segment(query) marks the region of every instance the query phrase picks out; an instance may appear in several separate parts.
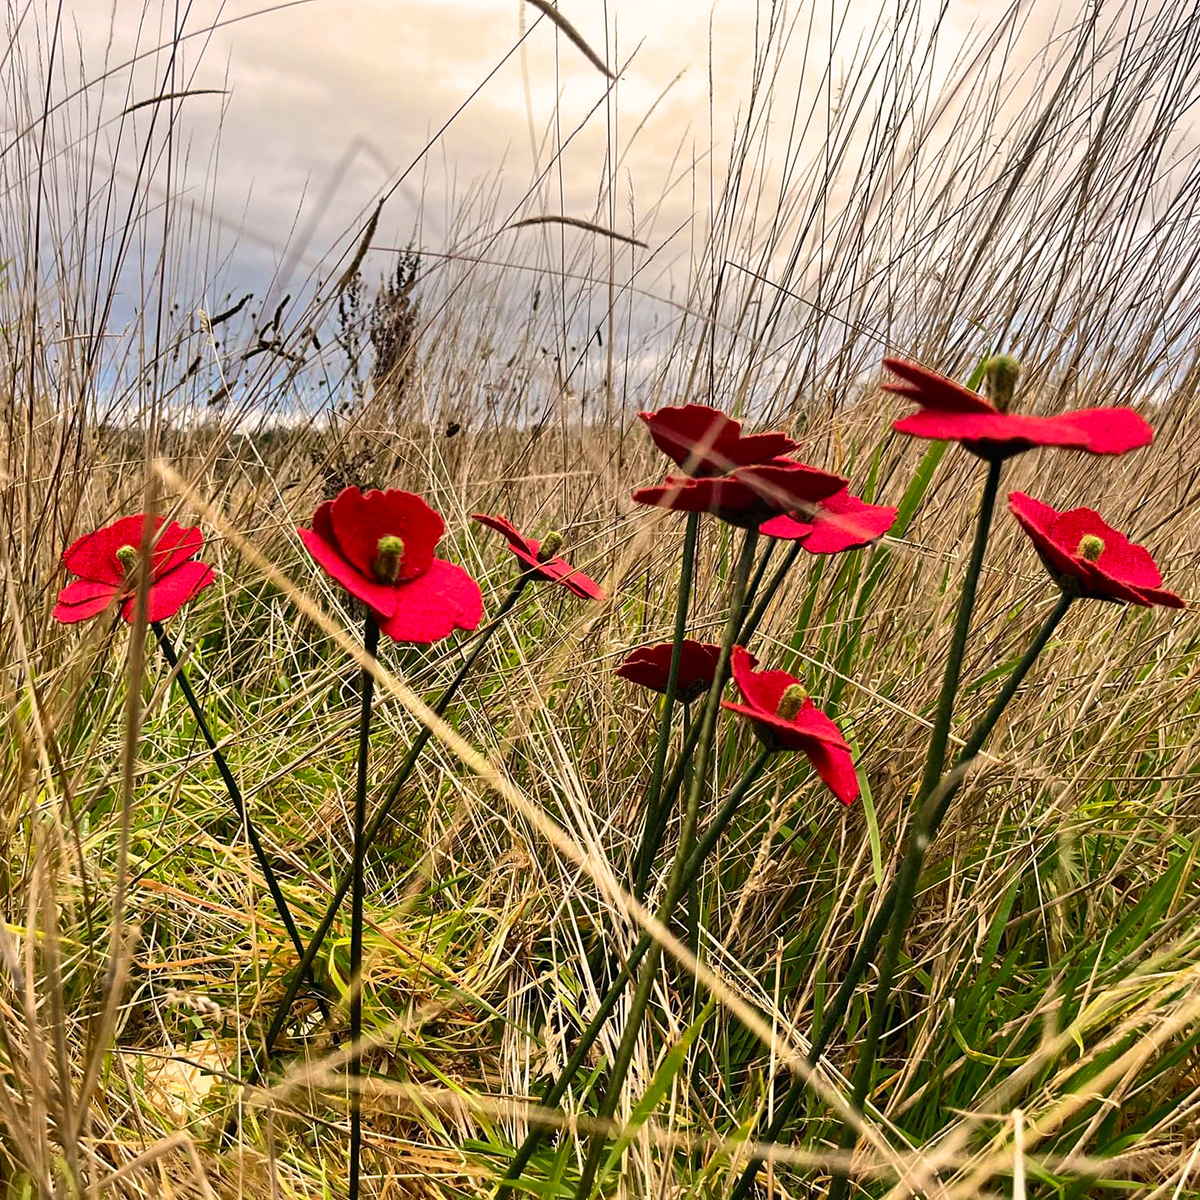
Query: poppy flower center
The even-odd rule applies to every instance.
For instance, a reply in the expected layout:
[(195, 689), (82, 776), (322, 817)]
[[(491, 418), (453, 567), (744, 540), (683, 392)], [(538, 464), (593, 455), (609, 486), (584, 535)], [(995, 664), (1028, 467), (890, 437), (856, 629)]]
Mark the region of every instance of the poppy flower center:
[(1092, 563), (1096, 563), (1105, 550), (1105, 542), (1099, 537), (1091, 533), (1081, 538), (1077, 548), (1077, 555), (1087, 561)]
[(994, 356), (985, 363), (984, 371), (988, 386), (989, 399), (998, 410), (1005, 413), (1009, 411), (1021, 371), (1020, 363), (1012, 356), (1003, 354)]
[(375, 557), (372, 564), (373, 570), (378, 579), (383, 582), (395, 583), (399, 576), (405, 550), (404, 541), (397, 535), (386, 535), (378, 539)]
[(793, 683), (784, 690), (777, 707), (776, 714), (780, 719), (787, 721), (793, 721), (808, 700), (808, 693), (799, 683)]
[(545, 563), (557, 556), (563, 545), (564, 538), (562, 533), (556, 530), (548, 533), (540, 545), (537, 555), (538, 562)]
[(116, 549), (115, 556), (120, 564), (125, 575), (131, 575), (136, 568), (138, 560), (138, 551), (132, 544), (125, 544)]

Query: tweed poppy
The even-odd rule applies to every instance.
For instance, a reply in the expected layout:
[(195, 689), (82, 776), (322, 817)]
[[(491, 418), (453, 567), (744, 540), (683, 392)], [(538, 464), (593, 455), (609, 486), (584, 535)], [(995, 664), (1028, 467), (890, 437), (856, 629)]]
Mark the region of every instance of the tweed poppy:
[(552, 533), (543, 541), (526, 537), (507, 519), (501, 516), (475, 513), (473, 519), (502, 534), (508, 539), (509, 549), (518, 560), (530, 568), (530, 575), (536, 579), (559, 583), (580, 598), (604, 600), (607, 595), (590, 577), (556, 554), (562, 543), (561, 535)]
[(846, 479), (786, 458), (778, 458), (768, 462), (738, 468), (724, 476), (695, 478), (668, 476), (663, 484), (640, 489), (632, 495), (636, 502), (684, 512), (710, 512), (727, 522), (743, 528), (753, 528), (772, 518), (828, 498), (844, 488)]
[(781, 540), (801, 540), (805, 550), (814, 554), (833, 554), (868, 545), (888, 531), (896, 520), (898, 508), (871, 504), (843, 489), (833, 495), (793, 514), (787, 514), (773, 518), (760, 527), (761, 534)]
[(741, 433), (741, 423), (710, 406), (690, 403), (682, 406), (667, 406), (652, 412), (641, 411), (638, 416), (646, 425), (657, 447), (693, 477), (720, 476), (738, 467), (767, 462), (786, 455), (798, 447), (786, 434), (777, 431), (747, 435)]
[(734, 646), (732, 654), (732, 675), (744, 703), (722, 700), (723, 707), (746, 717), (763, 743), (777, 750), (795, 750), (805, 754), (821, 778), (843, 804), (850, 805), (858, 796), (860, 790), (849, 747), (837, 726), (825, 713), (815, 707), (796, 678), (784, 671), (756, 671), (757, 659), (742, 646)]
[(173, 521), (164, 526), (164, 517), (139, 514), (121, 518), (108, 526), (78, 538), (62, 554), (65, 567), (79, 578), (61, 590), (52, 615), (62, 623), (75, 623), (100, 614), (115, 600), (122, 600), (121, 616), (131, 624), (136, 614), (136, 568), (148, 520), (155, 537), (150, 550), (149, 579), (147, 589), (147, 620), (153, 622), (167, 619), (214, 581), (213, 571), (210, 565), (194, 560), (204, 544), (200, 528), (183, 526)]
[(895, 431), (926, 439), (959, 441), (968, 451), (988, 460), (1001, 460), (1035, 447), (1057, 447), (1081, 450), (1100, 455), (1116, 455), (1150, 444), (1154, 432), (1142, 417), (1128, 407), (1082, 409), (1049, 417), (1009, 413), (968, 388), (917, 363), (897, 358), (884, 358), (884, 366), (903, 381), (885, 383), (882, 390), (906, 397), (922, 406), (920, 411), (893, 423)]
[(1032, 541), (1048, 571), (1058, 582), (1071, 581), (1077, 585), (1081, 596), (1143, 606), (1185, 607), (1185, 602), (1177, 594), (1163, 589), (1161, 574), (1148, 551), (1108, 525), (1094, 510), (1083, 507), (1061, 512), (1021, 492), (1012, 492), (1008, 498), (1010, 509)]
[[(677, 697), (682, 703), (689, 704), (710, 689), (715, 675), (720, 653), (719, 645), (684, 639), (681, 643), (681, 653), (677, 683)], [(619, 677), (662, 694), (666, 694), (674, 643), (668, 642), (639, 647), (628, 655), (615, 672)]]
[(428, 644), (449, 636), (456, 629), (474, 630), (482, 618), (482, 597), (477, 583), (460, 567), (435, 557), (434, 551), (445, 530), (443, 518), (416, 495), (398, 490), (361, 492), (357, 487), (346, 487), (337, 497), (320, 505), (313, 516), (313, 528), (297, 530), (305, 546), (327, 573), (373, 612), (382, 633), (397, 641)]

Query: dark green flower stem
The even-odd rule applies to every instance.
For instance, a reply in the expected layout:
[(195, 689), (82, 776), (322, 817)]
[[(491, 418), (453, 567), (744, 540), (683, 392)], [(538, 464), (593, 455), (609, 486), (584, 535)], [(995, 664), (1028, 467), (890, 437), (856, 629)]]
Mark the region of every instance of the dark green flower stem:
[[(920, 840), (927, 846), (944, 816), (958, 783), (939, 797), (936, 824), (923, 821), (926, 806), (940, 779), (974, 601), (999, 484), (1001, 462), (991, 462), (988, 467), (971, 553), (961, 592), (955, 628), (946, 665), (917, 804), (913, 838), (925, 824)], [(899, 897), (906, 860), (863, 937), (819, 1031), (815, 1030), (807, 1060), (814, 1065), (845, 1013), (854, 992), (890, 924)], [(1051, 615), (958, 758), (960, 765), (975, 756), (1065, 611)], [(781, 1134), (804, 1090), (804, 1081), (797, 1076), (779, 1107), (765, 1138), (773, 1141)], [(869, 1079), (879, 1043), (869, 1039), (855, 1072), (855, 1094), (860, 1078)], [(761, 1160), (752, 1159), (731, 1195), (731, 1200), (742, 1200), (755, 1179)], [(861, 1112), (862, 1096), (853, 1105)]]
[[(707, 785), (721, 696), (729, 675), (732, 648), (742, 625), (742, 611), (758, 539), (757, 529), (746, 530), (734, 580), (728, 618), (714, 679), (705, 701), (695, 764), (680, 832), (679, 845), (657, 914), (658, 919), (665, 924), (670, 923), (684, 887), (683, 871), (692, 848), (701, 797)], [(623, 1083), (633, 1057), (643, 1018), (653, 988), (662, 947), (655, 941), (647, 952), (622, 1036), (609, 1075), (607, 1086), (598, 1115), (601, 1122), (611, 1120), (615, 1113)], [(576, 1191), (577, 1200), (584, 1200), (589, 1195), (608, 1140), (598, 1135), (592, 1137)]]
[(777, 543), (776, 539), (768, 538), (759, 559), (758, 565), (746, 593), (739, 622), (739, 632), (736, 644), (741, 644), (742, 631), (746, 628), (749, 620), (754, 599), (758, 594)]
[[(638, 968), (654, 940), (649, 933), (643, 932), (603, 998), (592, 1020), (582, 1034), (557, 1080), (545, 1090), (541, 1098), (541, 1106), (549, 1108), (557, 1106), (588, 1057), (597, 1038), (624, 991), (627, 982)], [(715, 814), (688, 857), (682, 873), (684, 887), (690, 887), (696, 883), (708, 857), (733, 818), (750, 788), (758, 779), (770, 760), (772, 751), (764, 747), (756, 756)], [(505, 1200), (545, 1134), (544, 1127), (535, 1125), (530, 1130), (518, 1150), (496, 1194), (495, 1200)]]
[[(657, 850), (661, 846), (674, 800), (683, 784), (684, 772), (698, 741), (701, 730), (701, 722), (694, 722), (689, 732), (685, 735), (678, 758), (666, 785), (658, 808), (656, 824), (650, 843), (654, 848), (654, 852), (644, 857), (635, 885), (635, 893), (640, 897), (644, 895)], [(745, 646), (753, 635), (773, 598), (799, 555), (802, 545), (798, 540), (793, 545), (786, 558), (778, 567), (767, 586), (767, 591), (742, 625), (734, 644)], [(762, 578), (761, 568), (747, 592), (747, 602), (751, 601)], [(743, 613), (747, 610), (744, 602)]]
[[(265, 1068), (289, 1015), (304, 976), (308, 973), (335, 919), (340, 906), (352, 883), (354, 873), (351, 869), (341, 877), (319, 925), (302, 954), (300, 965), (276, 1011), (265, 1037), (261, 1068)], [(441, 718), (490, 639), (500, 626), (517, 601), (529, 579), (528, 575), (522, 575), (515, 583), (494, 617), (477, 635), (475, 643), (456, 675), (446, 687), (433, 709), (434, 715)], [(376, 812), (364, 834), (364, 843), (368, 849), (388, 818), (422, 750), (432, 735), (432, 727), (422, 726), (395, 775), (388, 794)]]
[[(164, 657), (175, 676), (175, 681), (183, 695), (199, 728), (226, 788), (262, 873), (277, 912), (297, 953), (303, 954), (304, 944), (267, 853), (251, 820), (238, 784), (208, 725), (201, 706), (180, 664), (173, 645), (160, 622), (151, 622), (150, 626), (156, 637)], [(324, 999), (318, 995), (317, 1000), (323, 1016), (328, 1020), (329, 1012)], [(306, 978), (312, 981), (310, 970), (299, 977), (300, 983)]]
[[(861, 1114), (870, 1085), (887, 1014), (889, 998), (925, 854), (940, 821), (947, 811), (950, 794), (958, 788), (960, 780), (948, 776), (941, 787), (933, 786), (921, 799), (909, 837), (905, 856), (895, 882), (894, 918), (889, 925), (870, 1011), (865, 1052), (860, 1057), (853, 1076), (851, 1104)], [(1055, 609), (1044, 624), (1027, 657), (1031, 664), (1072, 601), (1073, 596), (1064, 590)], [(848, 1186), (848, 1177), (836, 1175), (830, 1193), (830, 1200), (843, 1200)], [(844, 1149), (852, 1149), (858, 1135), (848, 1125), (843, 1127), (840, 1143)], [(964, 748), (962, 762), (967, 764), (981, 746)], [(994, 704), (988, 716), (996, 709), (996, 720), (1003, 709)], [(1015, 687), (1005, 690), (1011, 699)]]
[[(758, 599), (757, 603), (744, 621), (737, 643), (745, 646), (755, 633), (780, 587), (797, 560), (803, 548), (803, 542), (798, 540), (793, 542), (785, 558), (778, 566), (769, 583)], [(768, 548), (768, 552), (776, 544), (773, 539)]]
[[(1030, 670), (1065, 615), (1074, 597), (1063, 591), (1054, 609), (1046, 618), (1020, 660), (957, 757), (954, 771), (948, 775), (934, 793), (935, 806), (928, 821), (927, 838), (930, 844), (938, 833), (954, 797), (962, 785), (967, 767), (981, 750)], [(819, 1028), (815, 1028), (806, 1060), (810, 1068), (816, 1065), (848, 1009), (852, 998), (889, 926), (891, 915), (896, 908), (899, 879), (893, 881), (857, 948), (850, 966), (824, 1016)], [(763, 1136), (764, 1142), (775, 1142), (781, 1137), (805, 1090), (805, 1080), (797, 1075), (776, 1111), (772, 1123)], [(752, 1160), (732, 1194), (731, 1200), (741, 1200), (753, 1181), (762, 1160)]]
[(683, 641), (686, 633), (687, 615), (690, 600), (700, 517), (700, 513), (690, 513), (687, 517), (677, 598), (671, 660), (650, 783), (646, 797), (643, 835), (634, 864), (635, 895), (641, 900), (649, 870), (659, 845), (653, 840), (659, 827), (658, 811), (662, 796), (663, 775), (671, 737)]
[(352, 1052), (348, 1065), (348, 1073), (352, 1079), (350, 1097), (349, 1200), (357, 1200), (359, 1194), (361, 1145), (361, 1095), (357, 1083), (363, 1071), (360, 1044), (362, 1032), (362, 989), (363, 911), (365, 898), (364, 871), (369, 742), (374, 684), (373, 665), (378, 647), (379, 627), (369, 612), (364, 625), (364, 651), (370, 662), (362, 667), (360, 680), (361, 706), (353, 828), (351, 931), (349, 974), (350, 992), (350, 1033)]

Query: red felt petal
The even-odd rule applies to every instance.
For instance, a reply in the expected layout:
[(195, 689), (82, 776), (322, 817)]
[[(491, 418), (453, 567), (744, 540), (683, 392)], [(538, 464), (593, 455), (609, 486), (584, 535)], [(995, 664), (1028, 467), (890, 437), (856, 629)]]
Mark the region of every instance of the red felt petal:
[(850, 750), (815, 740), (805, 751), (815, 771), (839, 800), (845, 805), (850, 806), (861, 793)]
[[(629, 654), (615, 672), (619, 677), (661, 693), (666, 692), (673, 647), (671, 641), (654, 645), (640, 647)], [(684, 639), (682, 643), (677, 689), (682, 696), (710, 687), (713, 681), (720, 652), (720, 646)]]
[(898, 509), (890, 506), (872, 505), (844, 489), (818, 505), (815, 513), (813, 534), (804, 541), (804, 550), (816, 554), (833, 554), (870, 544), (889, 530), (896, 520)]
[(1008, 503), (1011, 511), (1028, 531), (1037, 530), (1048, 534), (1059, 514), (1050, 506), (1022, 492), (1015, 491), (1008, 494)]
[(547, 580), (560, 583), (579, 597), (586, 599), (603, 600), (607, 597), (604, 592), (588, 575), (574, 567), (563, 558), (558, 557), (539, 563), (535, 556), (534, 560), (537, 564), (540, 574)]
[(116, 585), (81, 579), (72, 582), (62, 589), (53, 612), (54, 618), (62, 623), (75, 623), (92, 617), (106, 610), (119, 591)]
[(948, 412), (927, 409), (894, 422), (892, 427), (899, 432), (928, 439), (961, 441), (978, 448), (986, 455), (996, 453), (1008, 455), (1039, 446), (1082, 450), (1097, 454), (1118, 454), (1148, 444), (1154, 435), (1151, 429), (1133, 410), (1119, 408), (1082, 410), (1050, 417), (1017, 414)]
[(679, 465), (696, 475), (724, 474), (729, 468), (724, 463), (723, 447), (737, 442), (741, 424), (708, 405), (688, 404), (683, 406), (667, 406), (654, 412), (640, 412), (639, 417), (646, 425), (657, 447)]
[[(140, 547), (146, 518), (143, 513), (122, 518), (103, 528), (82, 536), (63, 552), (63, 561), (71, 573), (84, 579), (120, 586), (124, 576), (124, 569), (115, 552), (125, 545)], [(154, 517), (153, 526), (156, 531), (161, 524), (163, 517)]]
[(444, 522), (440, 515), (415, 494), (398, 490), (362, 492), (355, 486), (343, 490), (332, 502), (331, 519), (337, 545), (343, 556), (365, 576), (373, 576), (379, 540), (386, 536), (400, 537), (404, 544), (404, 554), (400, 569), (399, 580), (411, 580), (423, 573), (434, 559), (434, 551), (445, 530)]
[(1139, 588), (1137, 590), (1143, 599), (1152, 605), (1158, 605), (1171, 608), (1181, 609), (1187, 606), (1185, 601), (1175, 593), (1161, 588)]
[(796, 448), (796, 443), (780, 431), (742, 436), (740, 423), (708, 405), (690, 404), (682, 406), (669, 406), (652, 413), (639, 413), (659, 449), (693, 476), (721, 475), (739, 466), (766, 461), (788, 453)]
[(464, 569), (443, 560), (434, 559), (428, 570), (416, 579), (397, 586), (397, 604), (394, 614), (380, 623), (381, 632), (396, 641), (429, 644), (447, 637), (457, 629), (474, 630), (482, 619), (482, 596), (478, 585)]
[(1096, 454), (1119, 454), (1151, 444), (1154, 437), (1154, 430), (1138, 413), (1126, 407), (1075, 410), (1047, 420), (1066, 425), (1074, 431), (1082, 448)]
[(1132, 542), (1123, 534), (1109, 526), (1094, 510), (1079, 508), (1060, 514), (1050, 530), (1050, 536), (1067, 553), (1078, 555), (1079, 542), (1087, 535), (1099, 537), (1104, 543), (1105, 549), (1093, 565), (1098, 571), (1125, 584), (1140, 588), (1159, 588), (1162, 584), (1162, 577), (1152, 557), (1145, 548)]
[(395, 585), (377, 582), (373, 577), (367, 578), (352, 564), (343, 557), (336, 547), (319, 534), (316, 527), (326, 523), (327, 517), (322, 517), (322, 512), (320, 508), (314, 516), (314, 530), (298, 529), (298, 533), (303, 543), (317, 563), (337, 582), (353, 595), (367, 605), (383, 620), (395, 612), (397, 601), (397, 589)]
[(779, 540), (799, 540), (806, 537), (813, 532), (814, 526), (801, 521), (790, 515), (785, 514), (773, 518), (760, 525), (759, 532), (764, 535)]
[(487, 527), (504, 535), (514, 548), (520, 546), (536, 555), (538, 544), (522, 535), (512, 523), (502, 516), (474, 513), (471, 518)]
[(153, 577), (158, 578), (191, 559), (202, 549), (204, 540), (201, 530), (196, 527), (186, 527), (172, 521), (164, 528), (159, 529), (151, 556)]
[(926, 408), (959, 413), (995, 413), (995, 409), (984, 397), (959, 383), (920, 364), (899, 358), (890, 357), (883, 359), (883, 366), (903, 380), (903, 384), (885, 383), (882, 390), (906, 396)]
[[(1184, 603), (1176, 594), (1161, 588), (1161, 575), (1150, 553), (1110, 526), (1094, 510), (1080, 508), (1061, 513), (1023, 493), (1015, 492), (1009, 495), (1009, 507), (1032, 541), (1052, 574), (1076, 577), (1084, 596), (1146, 606), (1161, 604), (1168, 607), (1183, 607)], [(1079, 542), (1088, 535), (1100, 537), (1106, 548), (1094, 564), (1078, 554)]]
[(731, 660), (731, 672), (735, 683), (747, 704), (764, 714), (774, 715), (778, 708), (780, 700), (788, 687), (799, 682), (796, 678), (784, 671), (769, 671), (759, 672), (754, 670), (755, 660), (743, 647), (734, 646)]
[[(186, 562), (152, 582), (147, 593), (147, 622), (162, 621), (172, 616), (214, 580), (213, 570), (208, 564), (200, 562)], [(136, 617), (137, 597), (135, 592), (122, 606), (122, 616), (131, 625)]]
[(826, 500), (844, 488), (847, 482), (844, 478), (808, 465), (782, 459), (742, 468), (733, 473), (733, 478), (753, 489), (778, 511), (791, 512), (801, 508), (805, 504)]
[(632, 499), (636, 502), (682, 512), (714, 512), (726, 517), (734, 516), (742, 512), (756, 512), (760, 505), (759, 498), (752, 489), (728, 475), (717, 478), (704, 478), (668, 477), (663, 484), (634, 491)]

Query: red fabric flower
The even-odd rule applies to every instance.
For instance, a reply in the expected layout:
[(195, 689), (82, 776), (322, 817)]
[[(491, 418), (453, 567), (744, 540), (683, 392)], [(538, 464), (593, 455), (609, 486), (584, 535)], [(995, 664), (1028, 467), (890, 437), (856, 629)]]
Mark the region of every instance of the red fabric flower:
[(1081, 508), (1060, 512), (1021, 492), (1012, 492), (1008, 498), (1010, 509), (1032, 541), (1048, 570), (1057, 580), (1076, 580), (1081, 596), (1143, 606), (1185, 607), (1185, 603), (1177, 594), (1163, 589), (1161, 574), (1148, 551), (1111, 527), (1093, 509)]
[(788, 454), (797, 448), (797, 443), (780, 431), (743, 436), (740, 422), (709, 406), (691, 403), (680, 407), (667, 406), (656, 411), (639, 413), (658, 448), (684, 469), (689, 476), (699, 477), (723, 475), (738, 467), (766, 462)]
[[(606, 597), (604, 591), (587, 575), (556, 554), (548, 554), (544, 560), (539, 556), (542, 550), (542, 542), (522, 535), (505, 517), (475, 513), (473, 519), (505, 536), (508, 540), (510, 551), (529, 568), (533, 578), (559, 583), (578, 597), (604, 601)], [(556, 546), (551, 545), (550, 550), (557, 550)]]
[(1087, 451), (1094, 454), (1117, 455), (1152, 443), (1154, 430), (1135, 412), (1127, 407), (1083, 409), (1050, 417), (1003, 413), (976, 392), (917, 363), (897, 358), (884, 358), (884, 365), (904, 382), (883, 384), (883, 390), (907, 397), (922, 406), (920, 411), (893, 423), (894, 430), (917, 437), (961, 442), (967, 450), (987, 460), (1003, 459), (1035, 447), (1053, 446)]
[[(63, 552), (63, 561), (68, 570), (79, 578), (62, 589), (52, 615), (62, 623), (74, 623), (100, 614), (115, 600), (123, 600), (121, 615), (131, 624), (136, 614), (136, 567), (148, 518), (144, 513), (120, 518), (115, 523), (81, 537)], [(147, 592), (147, 621), (165, 621), (213, 581), (213, 569), (206, 563), (192, 561), (203, 546), (203, 536), (199, 528), (182, 526), (173, 521), (163, 528), (163, 516), (152, 518), (152, 529), (157, 536), (150, 549), (150, 577)]]
[(818, 774), (843, 804), (850, 805), (858, 796), (860, 790), (849, 747), (836, 724), (803, 693), (798, 680), (784, 671), (756, 671), (757, 659), (742, 646), (735, 646), (732, 655), (732, 676), (745, 702), (739, 704), (723, 699), (723, 707), (748, 717), (761, 741), (775, 749), (800, 751), (806, 755)]
[(729, 523), (745, 528), (756, 527), (773, 517), (798, 510), (832, 496), (846, 486), (846, 479), (781, 457), (765, 463), (741, 467), (724, 476), (695, 478), (668, 476), (663, 484), (637, 490), (632, 496), (636, 502), (684, 512), (710, 512)]
[[(719, 646), (684, 638), (681, 644), (681, 655), (677, 684), (677, 698), (686, 705), (708, 691), (714, 679), (720, 652)], [(662, 694), (666, 693), (673, 648), (672, 641), (636, 648), (614, 672), (626, 680)]]
[(435, 557), (434, 551), (445, 530), (443, 519), (417, 495), (397, 490), (363, 492), (350, 486), (315, 511), (312, 529), (297, 530), (305, 546), (327, 573), (372, 610), (382, 632), (394, 640), (428, 645), (450, 635), (456, 629), (475, 630), (482, 618), (482, 597), (478, 585), (462, 568)]
[(898, 508), (871, 504), (844, 489), (798, 513), (775, 517), (759, 527), (762, 534), (781, 540), (802, 540), (804, 549), (813, 554), (833, 554), (867, 545), (879, 538), (891, 528), (897, 518)]

